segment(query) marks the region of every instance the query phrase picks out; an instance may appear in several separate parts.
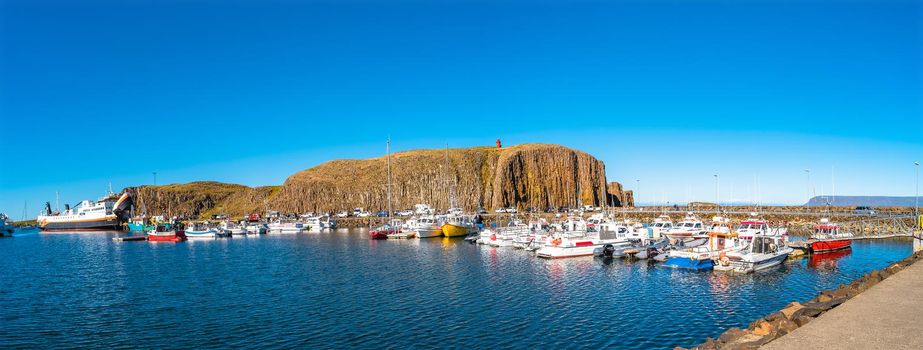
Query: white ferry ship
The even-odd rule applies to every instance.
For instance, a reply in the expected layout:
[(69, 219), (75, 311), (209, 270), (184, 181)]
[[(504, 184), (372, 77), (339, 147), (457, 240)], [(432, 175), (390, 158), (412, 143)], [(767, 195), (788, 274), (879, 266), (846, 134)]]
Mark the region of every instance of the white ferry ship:
[(52, 212), (50, 203), (46, 203), (45, 212), (37, 217), (37, 221), (41, 229), (46, 231), (57, 230), (119, 230), (124, 222), (130, 217), (129, 208), (132, 202), (128, 193), (124, 193), (120, 196), (110, 192), (108, 195), (95, 202), (86, 199), (72, 209), (67, 204), (64, 213)]

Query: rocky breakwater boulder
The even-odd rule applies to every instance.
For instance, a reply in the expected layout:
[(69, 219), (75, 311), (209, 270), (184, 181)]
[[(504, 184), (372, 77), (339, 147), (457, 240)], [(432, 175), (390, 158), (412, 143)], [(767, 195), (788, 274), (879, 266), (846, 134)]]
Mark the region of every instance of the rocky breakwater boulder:
[(770, 314), (751, 323), (746, 329), (732, 328), (721, 334), (717, 339), (707, 338), (705, 342), (692, 349), (755, 349), (775, 339), (785, 335), (810, 322), (817, 317), (843, 303), (910, 265), (923, 259), (923, 252), (918, 252), (884, 269), (873, 271), (853, 281), (847, 285), (840, 285), (837, 289), (821, 292), (814, 298), (804, 303), (792, 302), (780, 311)]
[[(489, 210), (500, 207), (537, 208), (586, 205), (601, 205), (607, 195), (604, 163), (586, 153), (557, 145), (541, 144), (525, 144), (505, 148), (483, 147), (456, 149), (438, 149), (398, 152), (391, 155), (392, 189), (392, 206), (395, 210), (410, 207), (418, 203), (425, 203), (442, 210), (450, 207), (450, 198), (455, 197), (455, 205), (470, 211), (482, 207)], [(334, 160), (294, 174), (285, 181), (278, 194), (270, 200), (271, 208), (285, 212), (328, 212), (358, 208), (375, 211), (387, 209), (387, 190), (388, 158), (383, 156), (374, 159), (358, 160)]]

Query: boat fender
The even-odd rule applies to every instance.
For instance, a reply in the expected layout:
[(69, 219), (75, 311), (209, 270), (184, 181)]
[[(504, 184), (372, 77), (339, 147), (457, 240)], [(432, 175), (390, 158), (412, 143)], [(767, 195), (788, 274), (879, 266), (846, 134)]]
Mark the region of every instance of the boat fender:
[(721, 252), (719, 256), (719, 263), (723, 266), (729, 266), (729, 259), (726, 254), (725, 252)]

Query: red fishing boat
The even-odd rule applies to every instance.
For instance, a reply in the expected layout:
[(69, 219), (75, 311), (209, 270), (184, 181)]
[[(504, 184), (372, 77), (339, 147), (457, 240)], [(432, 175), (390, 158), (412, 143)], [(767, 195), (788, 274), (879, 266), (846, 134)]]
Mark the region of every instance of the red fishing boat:
[(168, 229), (162, 225), (158, 225), (152, 230), (147, 233), (148, 241), (159, 242), (178, 242), (185, 241), (187, 238), (184, 230), (180, 230)]
[(386, 224), (382, 226), (374, 229), (369, 232), (370, 239), (387, 239), (389, 235), (397, 234), (401, 231), (390, 224)]
[(824, 217), (819, 224), (814, 226), (814, 233), (809, 241), (812, 253), (818, 253), (842, 250), (851, 248), (852, 234), (850, 233), (840, 232), (838, 225), (831, 223)]

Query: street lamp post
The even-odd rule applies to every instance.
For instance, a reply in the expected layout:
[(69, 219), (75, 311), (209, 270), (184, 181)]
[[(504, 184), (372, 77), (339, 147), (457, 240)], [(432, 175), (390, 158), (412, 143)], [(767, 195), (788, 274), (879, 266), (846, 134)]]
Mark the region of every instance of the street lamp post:
[(811, 199), (811, 186), (810, 173), (810, 169), (805, 169), (804, 171), (806, 172), (807, 176), (807, 201), (805, 204), (805, 208), (807, 212), (809, 209), (809, 203)]
[(919, 169), (920, 163), (918, 162), (914, 162), (916, 172), (915, 181), (916, 179), (915, 190), (915, 200), (914, 211), (915, 217), (919, 218), (919, 207), (918, 203), (919, 199)]
[(638, 191), (638, 193), (634, 194), (632, 199), (634, 203), (633, 203), (635, 207), (638, 207), (640, 192), (640, 179), (636, 179), (636, 191)]
[(719, 184), (719, 176), (716, 174), (714, 174), (715, 181), (716, 195), (716, 203), (715, 201), (716, 207), (716, 213), (720, 212), (720, 205)]
[(154, 183), (153, 184), (155, 187), (157, 184), (157, 172), (152, 172), (153, 176)]

